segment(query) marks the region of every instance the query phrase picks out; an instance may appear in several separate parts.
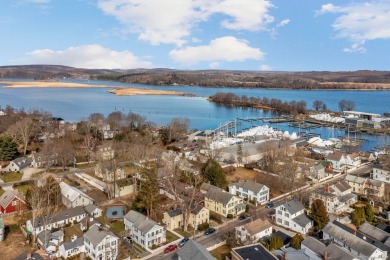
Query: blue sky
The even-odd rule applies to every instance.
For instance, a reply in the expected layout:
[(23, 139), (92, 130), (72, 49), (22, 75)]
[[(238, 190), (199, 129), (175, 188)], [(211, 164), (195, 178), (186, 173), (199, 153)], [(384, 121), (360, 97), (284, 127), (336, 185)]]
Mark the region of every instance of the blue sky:
[(55, 64), (86, 68), (128, 69), (135, 68), (154, 68), (159, 67), (181, 69), (217, 69), (281, 71), (332, 71), (373, 70), (389, 70), (390, 48), (390, 0), (369, 1), (275, 0), (271, 1), (259, 0), (0, 0), (0, 65), (39, 64)]

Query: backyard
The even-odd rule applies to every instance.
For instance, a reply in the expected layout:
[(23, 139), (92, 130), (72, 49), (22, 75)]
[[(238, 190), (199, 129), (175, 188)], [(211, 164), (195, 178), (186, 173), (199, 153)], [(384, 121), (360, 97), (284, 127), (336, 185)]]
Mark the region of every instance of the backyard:
[(0, 177), (1, 177), (2, 180), (6, 183), (11, 182), (20, 181), (23, 175), (23, 173), (19, 172), (8, 172), (6, 173), (2, 173)]
[(230, 249), (227, 245), (223, 245), (219, 247), (211, 251), (210, 250), (211, 255), (215, 257), (218, 260), (225, 260), (226, 258), (226, 256), (231, 257)]

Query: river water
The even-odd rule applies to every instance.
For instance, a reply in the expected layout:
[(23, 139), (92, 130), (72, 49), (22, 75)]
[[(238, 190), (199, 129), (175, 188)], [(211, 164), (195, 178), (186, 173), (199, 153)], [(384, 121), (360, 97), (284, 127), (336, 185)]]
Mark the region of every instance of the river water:
[[(232, 121), (236, 118), (271, 117), (271, 113), (247, 108), (226, 107), (207, 101), (207, 97), (218, 92), (230, 92), (241, 95), (260, 97), (276, 98), (288, 101), (295, 100), (304, 100), (308, 103), (307, 108), (311, 109), (314, 100), (322, 100), (330, 110), (338, 110), (338, 102), (343, 99), (353, 100), (357, 105), (355, 110), (376, 113), (390, 112), (390, 91), (373, 91), (291, 90), (247, 89), (223, 88), (203, 88), (191, 86), (159, 86), (130, 84), (108, 81), (64, 80), (64, 82), (70, 82), (108, 85), (114, 87), (138, 87), (152, 89), (161, 89), (192, 93), (198, 97), (164, 96), (145, 95), (135, 96), (116, 96), (107, 92), (107, 89), (101, 88), (6, 88), (0, 87), (0, 106), (4, 107), (8, 104), (17, 108), (23, 107), (27, 110), (31, 108), (40, 108), (50, 112), (57, 117), (61, 117), (68, 121), (79, 121), (88, 117), (90, 113), (98, 112), (107, 115), (113, 111), (120, 111), (124, 113), (132, 112), (145, 116), (147, 120), (160, 125), (165, 125), (174, 117), (186, 117), (190, 119), (192, 129), (213, 129), (228, 121)], [(371, 140), (362, 145), (365, 151), (383, 143), (383, 137), (377, 137), (365, 135), (357, 136)], [(324, 128), (317, 131), (325, 138), (329, 137), (330, 129)], [(299, 131), (284, 124), (275, 126), (283, 130)], [(344, 135), (344, 131), (335, 135)]]

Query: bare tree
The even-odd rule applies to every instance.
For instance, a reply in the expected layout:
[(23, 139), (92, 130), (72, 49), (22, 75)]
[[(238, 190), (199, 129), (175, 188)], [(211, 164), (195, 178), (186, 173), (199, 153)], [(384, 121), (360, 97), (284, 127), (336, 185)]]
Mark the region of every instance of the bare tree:
[(126, 118), (124, 114), (123, 113), (119, 111), (117, 111), (110, 113), (107, 117), (106, 122), (110, 125), (111, 129), (115, 130), (119, 130), (120, 129), (124, 126), (125, 118)]
[(70, 140), (62, 138), (61, 139), (57, 139), (54, 143), (53, 141), (52, 150), (53, 154), (56, 154), (57, 156), (58, 163), (62, 166), (63, 170), (65, 171), (66, 166), (74, 162), (75, 156), (75, 150), (73, 145)]
[(313, 100), (313, 107), (316, 111), (320, 110), (323, 106), (324, 105), (323, 101), (319, 100), (315, 100), (314, 102)]
[(7, 133), (17, 142), (21, 142), (23, 146), (23, 154), (26, 155), (27, 151), (27, 147), (29, 143), (32, 139), (34, 137), (39, 133), (41, 127), (40, 126), (39, 122), (30, 118), (25, 118), (20, 121), (19, 121), (12, 125), (7, 129)]
[(174, 140), (178, 140), (184, 137), (187, 133), (189, 125), (190, 122), (188, 118), (179, 118), (175, 117), (177, 118), (173, 118), (168, 126), (169, 135), (169, 139), (170, 141)]

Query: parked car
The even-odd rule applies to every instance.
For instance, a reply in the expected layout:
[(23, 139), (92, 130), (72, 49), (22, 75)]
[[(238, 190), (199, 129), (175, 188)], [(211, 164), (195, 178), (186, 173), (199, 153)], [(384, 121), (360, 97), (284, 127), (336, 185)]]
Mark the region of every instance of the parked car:
[(204, 233), (206, 235), (211, 234), (217, 231), (216, 230), (216, 229), (211, 227), (207, 229), (206, 230)]
[(183, 247), (189, 240), (189, 238), (183, 238), (178, 244), (179, 247)]
[(133, 241), (132, 237), (130, 236), (128, 236), (123, 239), (129, 243), (132, 243)]
[(164, 249), (164, 253), (168, 253), (173, 251), (177, 249), (177, 245), (173, 244), (174, 245), (170, 245)]
[(244, 215), (240, 215), (238, 219), (241, 220), (245, 220), (246, 218), (246, 216)]
[(268, 202), (265, 207), (266, 208), (270, 208), (274, 207), (274, 204), (272, 202)]

